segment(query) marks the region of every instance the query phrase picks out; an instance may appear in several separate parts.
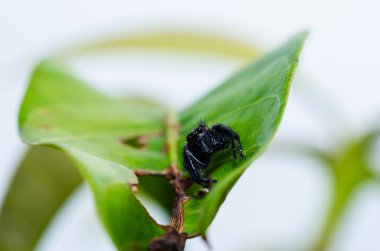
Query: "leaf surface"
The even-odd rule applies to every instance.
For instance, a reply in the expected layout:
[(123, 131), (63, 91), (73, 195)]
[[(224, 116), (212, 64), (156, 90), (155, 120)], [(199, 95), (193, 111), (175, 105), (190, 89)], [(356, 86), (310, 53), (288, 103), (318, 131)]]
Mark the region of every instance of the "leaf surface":
[(168, 166), (168, 159), (164, 151), (163, 125), (162, 123), (164, 112), (161, 108), (113, 99), (101, 94), (67, 73), (63, 67), (50, 62), (42, 62), (35, 70), (20, 110), (19, 123), (21, 136), (25, 142), (35, 145), (51, 145), (64, 151), (71, 156), (85, 180), (89, 183), (93, 191), (99, 213), (116, 246), (121, 250), (144, 250), (152, 238), (161, 235), (164, 231), (149, 215), (146, 210), (131, 192), (130, 185), (139, 183), (132, 169), (161, 170)]
[[(169, 140), (164, 136), (167, 131), (173, 133), (164, 122), (167, 112), (160, 107), (113, 99), (90, 88), (84, 83), (74, 77), (62, 66), (46, 60), (38, 65), (34, 72), (20, 110), (19, 119), (20, 134), (26, 143), (34, 145), (50, 145), (65, 151), (73, 160), (84, 178), (91, 186), (100, 216), (118, 249), (123, 250), (145, 250), (150, 240), (163, 234), (164, 230), (151, 217), (132, 191), (131, 186), (139, 182), (133, 170), (161, 171), (169, 166), (169, 156), (165, 146), (168, 141), (173, 145), (175, 134)], [(251, 163), (266, 147), (278, 127), (286, 102), (290, 84), (305, 37), (305, 32), (296, 36), (283, 46), (245, 68), (230, 79), (180, 114), (179, 119), (182, 137), (188, 133), (200, 118), (206, 119), (210, 124), (218, 122), (231, 126), (240, 135), (246, 156), (245, 161), (236, 161), (231, 158), (230, 153), (223, 152), (216, 155), (209, 169), (213, 177), (219, 181), (204, 198), (192, 198), (185, 205), (185, 232), (192, 234), (204, 234), (232, 186)], [(182, 158), (181, 153), (184, 142), (179, 142), (178, 149), (169, 149), (170, 159)], [(198, 187), (194, 186), (189, 192), (196, 191)]]
[(192, 199), (185, 204), (185, 232), (192, 234), (204, 234), (230, 190), (242, 174), (265, 148), (270, 141), (279, 125), (287, 100), (291, 80), (298, 62), (299, 55), (302, 48), (306, 33), (300, 33), (278, 49), (247, 66), (224, 83), (183, 111), (180, 116), (183, 137), (193, 129), (195, 123), (201, 119), (206, 120), (210, 126), (216, 123), (221, 123), (229, 126), (239, 134), (246, 157), (242, 162), (234, 160), (229, 149), (215, 156), (210, 167), (213, 178), (218, 180), (207, 195), (202, 198)]
[[(104, 131), (104, 126), (95, 121), (95, 116), (89, 119), (90, 123), (82, 122), (88, 120), (87, 113), (97, 113), (98, 101), (107, 99), (105, 96), (93, 91), (62, 70), (46, 64), (36, 68), (33, 80), (40, 82), (31, 84), (23, 104), (23, 108), (20, 114), (20, 128), (24, 135), (23, 139), (31, 144), (67, 144), (77, 149), (84, 149), (89, 150), (96, 155), (107, 156), (111, 152), (119, 154), (115, 159), (129, 163), (134, 162), (131, 157), (135, 156), (136, 151), (120, 152), (120, 145), (114, 145), (114, 141), (109, 145), (109, 149), (102, 151), (92, 145), (106, 142), (102, 141), (101, 137), (91, 137), (104, 132), (104, 138), (108, 137), (108, 133), (119, 135), (113, 127), (110, 132)], [(33, 201), (42, 201), (48, 205), (52, 200), (59, 205), (64, 202), (69, 195), (66, 188), (71, 186), (70, 179), (62, 179), (58, 182), (54, 182), (54, 178), (61, 173), (79, 176), (75, 171), (67, 171), (72, 165), (61, 163), (69, 163), (66, 157), (59, 152), (45, 148), (32, 148), (27, 154), (24, 161), (17, 170), (14, 180), (11, 184), (6, 200), (3, 205), (3, 212), (0, 216), (3, 243), (1, 250), (9, 244), (17, 245), (14, 239), (8, 238), (9, 234), (16, 233), (26, 249), (30, 251), (43, 233), (44, 227), (58, 209), (60, 208), (56, 206), (43, 216), (39, 216), (39, 204)], [(259, 54), (257, 49), (233, 40), (201, 34), (177, 33), (168, 32), (124, 37), (108, 37), (100, 41), (93, 41), (79, 45), (75, 45), (67, 50), (58, 53), (55, 57), (64, 60), (84, 54), (108, 50), (122, 49), (133, 50), (139, 49), (156, 51), (175, 51), (208, 54), (249, 60)], [(154, 199), (169, 212), (171, 211), (173, 191), (165, 179), (153, 177), (142, 177), (138, 190)], [(164, 139), (156, 133), (146, 135), (142, 138), (124, 134), (122, 129), (123, 136), (117, 140), (127, 147), (130, 146), (138, 150), (149, 149), (154, 151), (141, 153), (143, 159), (162, 158), (153, 152), (161, 151)], [(50, 198), (45, 197), (41, 198), (38, 192), (27, 195), (16, 191), (28, 190), (35, 191), (25, 187), (32, 183), (39, 183), (47, 177), (51, 177), (48, 190), (55, 191), (55, 195)], [(25, 232), (22, 224), (17, 224), (18, 220), (12, 221), (6, 212), (9, 208), (13, 208), (12, 203), (16, 203), (20, 207), (17, 214), (13, 214), (15, 218), (21, 219), (31, 217), (30, 211), (36, 214), (33, 221), (34, 226), (43, 226), (42, 228), (34, 227)], [(51, 116), (53, 109), (62, 114), (69, 113), (66, 119)], [(83, 130), (78, 130), (73, 126), (68, 126), (64, 123), (76, 123), (81, 126)], [(84, 96), (84, 102), (78, 106), (78, 110), (71, 107), (81, 101)], [(135, 109), (128, 101), (126, 112)], [(21, 123), (27, 117), (32, 118), (27, 125)], [(29, 177), (28, 181), (19, 181), (20, 177)], [(103, 109), (107, 105), (101, 104), (99, 109)], [(139, 158), (135, 158), (135, 164), (139, 164)], [(102, 122), (105, 114), (98, 117)], [(90, 104), (86, 107), (84, 103), (90, 100)], [(137, 116), (138, 112), (132, 112), (131, 115)], [(57, 82), (56, 86), (48, 82)], [(52, 127), (57, 122), (60, 126)], [(158, 166), (152, 166), (147, 167), (153, 169)], [(49, 107), (56, 104), (56, 108)], [(62, 193), (66, 196), (57, 196)], [(45, 110), (46, 105), (50, 108)], [(41, 189), (45, 188), (40, 184)]]

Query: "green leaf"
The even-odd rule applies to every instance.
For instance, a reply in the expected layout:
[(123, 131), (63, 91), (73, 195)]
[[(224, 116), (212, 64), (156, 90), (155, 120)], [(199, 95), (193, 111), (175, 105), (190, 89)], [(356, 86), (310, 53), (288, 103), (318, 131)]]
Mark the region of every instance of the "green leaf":
[[(135, 195), (131, 186), (139, 183), (134, 170), (161, 171), (167, 168), (170, 163), (176, 163), (177, 155), (181, 160), (182, 141), (177, 149), (172, 147), (176, 144), (175, 124), (165, 123), (168, 112), (157, 106), (121, 100), (116, 100), (101, 94), (67, 73), (63, 66), (47, 61), (38, 65), (33, 74), (19, 114), (19, 127), (21, 136), (26, 143), (34, 145), (50, 145), (66, 152), (73, 160), (84, 178), (91, 186), (100, 216), (116, 246), (121, 250), (145, 250), (151, 240), (166, 232), (150, 216)], [(219, 122), (229, 125), (240, 134), (246, 156), (244, 161), (234, 161), (226, 154), (221, 153), (214, 157), (210, 170), (219, 181), (205, 197), (196, 199), (190, 199), (185, 205), (185, 232), (192, 234), (204, 234), (230, 189), (244, 171), (270, 141), (280, 121), (286, 102), (290, 81), (293, 75), (306, 33), (295, 37), (279, 49), (245, 68), (229, 80), (180, 114), (181, 135), (185, 135), (200, 118), (206, 119), (209, 123)], [(171, 112), (170, 121), (177, 121)], [(165, 144), (169, 144), (169, 152), (166, 151)]]
[(228, 125), (234, 129), (240, 136), (242, 144), (246, 157), (243, 161), (237, 161), (230, 157), (229, 153), (220, 154), (213, 158), (211, 169), (213, 178), (219, 180), (204, 198), (192, 199), (185, 204), (185, 231), (189, 234), (204, 234), (233, 185), (252, 162), (265, 148), (273, 136), (280, 122), (286, 104), (290, 83), (294, 73), (306, 34), (302, 33), (293, 38), (280, 48), (251, 64), (204, 97), (182, 112), (180, 116), (181, 132), (184, 136), (189, 132), (200, 118), (205, 119), (211, 125), (217, 122)]
[[(21, 108), (19, 119), (20, 132), (24, 141), (29, 144), (51, 144), (64, 149), (69, 148), (74, 148), (117, 163), (132, 168), (160, 170), (168, 166), (167, 156), (162, 152), (149, 149), (142, 151), (132, 143), (142, 135), (148, 138), (147, 146), (155, 139), (162, 139), (163, 129), (162, 121), (164, 112), (160, 107), (156, 107), (139, 105), (134, 102), (129, 103), (125, 101), (112, 99), (95, 91), (65, 72), (62, 66), (47, 62), (43, 62), (35, 70)], [(162, 140), (161, 149), (165, 141)]]
[(0, 218), (0, 250), (5, 251), (28, 251), (34, 249), (38, 241), (40, 236), (46, 228), (48, 224), (63, 203), (78, 186), (82, 180), (79, 174), (70, 161), (68, 157), (61, 152), (47, 147), (31, 147), (20, 164), (17, 172), (12, 182), (2, 207)]
[[(20, 133), (25, 142), (35, 145), (52, 145), (66, 152), (72, 157), (84, 178), (90, 185), (93, 191), (99, 213), (113, 240), (120, 250), (140, 250), (145, 249), (151, 239), (162, 234), (164, 230), (152, 220), (145, 209), (131, 192), (130, 185), (139, 183), (132, 169), (162, 170), (168, 166), (168, 159), (164, 151), (163, 127), (162, 123), (164, 112), (160, 107), (154, 107), (121, 100), (114, 100), (88, 87), (83, 83), (65, 72), (63, 67), (50, 62), (42, 62), (34, 72), (20, 111), (19, 120)], [(140, 139), (144, 139), (143, 144), (139, 145)]]
[[(250, 46), (225, 38), (199, 34), (179, 33), (168, 32), (146, 35), (110, 38), (97, 42), (91, 42), (77, 46), (58, 54), (60, 59), (98, 51), (120, 49), (144, 49), (202, 53), (238, 58), (246, 60), (256, 57), (258, 51)], [(60, 125), (53, 133), (52, 123), (63, 125), (65, 121), (50, 120), (50, 111), (44, 110), (42, 105), (49, 105), (55, 103), (59, 106), (63, 103), (77, 100), (81, 101), (82, 96), (93, 101), (97, 99), (103, 100), (104, 96), (94, 92), (81, 84), (75, 84), (76, 80), (67, 74), (63, 73), (61, 69), (55, 69), (61, 72), (60, 76), (53, 76), (47, 81), (38, 84), (34, 83), (30, 85), (29, 92), (39, 92), (27, 95), (20, 116), (20, 130), (25, 116), (30, 112), (35, 113), (35, 109), (43, 116), (33, 115), (40, 125), (24, 127), (21, 131), (29, 135), (23, 139), (31, 144), (51, 144), (47, 141), (61, 140), (49, 138), (49, 136), (59, 136)], [(169, 212), (171, 211), (173, 190), (164, 178), (148, 177), (140, 177), (139, 182), (139, 190), (145, 195), (154, 199)], [(144, 145), (138, 143), (140, 137), (124, 136), (118, 139), (125, 147), (132, 146), (138, 149), (144, 147), (161, 150), (163, 139), (152, 134), (143, 136), (151, 139)], [(37, 192), (36, 197), (32, 194), (28, 196), (29, 200), (24, 200), (22, 213), (32, 209), (37, 205), (31, 201), (59, 200), (60, 197), (39, 199)], [(98, 123), (91, 120), (91, 125), (88, 129), (88, 133), (79, 132), (83, 138), (79, 147), (92, 147), (91, 137), (90, 133), (97, 133), (92, 126)], [(25, 177), (24, 173), (34, 172), (36, 175), (31, 176), (37, 183), (44, 178), (43, 172), (37, 172), (22, 168), (17, 170), (16, 177)], [(33, 80), (37, 80), (40, 73), (47, 79), (50, 72), (42, 67), (50, 67), (46, 64), (36, 69)], [(12, 198), (15, 190), (24, 189), (16, 179), (12, 184), (7, 198)], [(45, 83), (49, 81), (59, 83), (66, 87), (51, 94), (50, 85)], [(56, 185), (48, 189), (64, 192), (65, 186), (57, 182), (51, 182), (49, 186)], [(97, 113), (96, 104), (88, 111), (82, 106), (77, 117), (88, 112)], [(36, 228), (32, 241), (34, 244), (44, 232)], [(70, 135), (67, 139), (77, 136), (76, 132), (65, 129), (61, 135)], [(125, 111), (132, 110), (135, 102), (128, 101), (126, 106), (131, 106)], [(21, 234), (17, 238), (27, 242), (29, 237)], [(129, 160), (131, 156), (123, 156), (130, 152), (122, 154), (118, 157)], [(46, 155), (46, 160), (53, 165), (53, 161)], [(5, 225), (3, 234), (7, 234), (5, 229), (12, 229)], [(80, 119), (74, 118), (75, 123), (81, 123)], [(47, 224), (41, 216), (42, 225)], [(40, 104), (39, 99), (43, 102), (48, 101), (47, 104)], [(63, 111), (74, 115), (73, 111)], [(50, 167), (43, 164), (42, 169)], [(132, 156), (137, 151), (130, 151)], [(67, 197), (62, 197), (60, 203)], [(57, 108), (62, 111), (65, 107)], [(31, 133), (25, 132), (32, 129)], [(7, 203), (3, 208), (8, 208)], [(57, 156), (57, 162), (61, 159)], [(36, 174), (42, 174), (41, 178)], [(3, 217), (8, 216), (4, 212)], [(20, 214), (17, 218), (23, 218)], [(34, 219), (40, 219), (37, 215)], [(56, 170), (51, 167), (50, 171)], [(150, 166), (153, 170), (155, 166)], [(31, 249), (27, 245), (27, 250)], [(72, 140), (71, 144), (76, 143)], [(33, 156), (35, 151), (32, 151)]]

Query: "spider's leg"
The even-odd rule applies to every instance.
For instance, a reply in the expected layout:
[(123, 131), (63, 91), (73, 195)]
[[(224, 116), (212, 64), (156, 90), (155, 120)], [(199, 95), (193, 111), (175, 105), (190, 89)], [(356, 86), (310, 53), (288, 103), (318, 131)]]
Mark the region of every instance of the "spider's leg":
[(231, 146), (234, 160), (235, 159), (237, 159), (236, 153), (236, 149), (235, 142), (233, 138), (231, 138)]
[(189, 173), (191, 177), (195, 182), (204, 187), (209, 188), (209, 183), (212, 182), (210, 179), (203, 177), (199, 169), (203, 167), (199, 164), (204, 164), (197, 159), (196, 159), (189, 149), (188, 150), (186, 145), (183, 152), (183, 161), (184, 167)]
[(229, 127), (221, 124), (217, 124), (212, 127), (212, 130), (216, 131), (218, 133), (229, 137), (231, 142), (231, 146), (233, 151), (234, 159), (236, 155), (236, 151), (235, 142), (236, 140), (237, 149), (239, 152), (240, 158), (243, 159), (244, 157), (244, 155), (242, 149), (239, 135)]
[(193, 154), (187, 147), (187, 145), (184, 150), (184, 156), (185, 154), (188, 155), (191, 159), (191, 161), (193, 161), (195, 165), (199, 169), (203, 169), (207, 168), (208, 164), (209, 163), (205, 163), (197, 159)]
[(233, 132), (234, 138), (233, 142), (235, 140), (237, 144), (237, 146), (241, 160), (242, 159), (244, 158), (244, 155), (242, 149), (239, 135), (237, 133)]

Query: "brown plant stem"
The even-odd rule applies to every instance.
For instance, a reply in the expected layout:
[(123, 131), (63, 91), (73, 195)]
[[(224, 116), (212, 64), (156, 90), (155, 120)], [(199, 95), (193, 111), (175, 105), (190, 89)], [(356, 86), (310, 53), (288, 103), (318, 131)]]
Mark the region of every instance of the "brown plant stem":
[(168, 168), (162, 171), (135, 170), (134, 172), (136, 176), (145, 176), (145, 175), (166, 177), (169, 181), (174, 190), (175, 194), (172, 210), (172, 214), (169, 226), (166, 226), (167, 232), (163, 235), (152, 240), (148, 249), (151, 251), (180, 251), (184, 250), (185, 242), (188, 237), (186, 233), (183, 232), (184, 224), (184, 211), (183, 206), (189, 198), (184, 191), (190, 183), (183, 179), (182, 174), (178, 167), (177, 148), (177, 144), (179, 132), (179, 125), (176, 120), (176, 114), (172, 112), (168, 112), (165, 122), (167, 147), (170, 164)]
[(169, 168), (172, 178), (170, 182), (175, 192), (175, 197), (173, 205), (172, 216), (170, 224), (177, 232), (182, 233), (183, 229), (184, 221), (184, 213), (183, 206), (185, 203), (189, 198), (186, 196), (182, 181), (182, 175), (181, 173), (175, 165), (171, 165)]

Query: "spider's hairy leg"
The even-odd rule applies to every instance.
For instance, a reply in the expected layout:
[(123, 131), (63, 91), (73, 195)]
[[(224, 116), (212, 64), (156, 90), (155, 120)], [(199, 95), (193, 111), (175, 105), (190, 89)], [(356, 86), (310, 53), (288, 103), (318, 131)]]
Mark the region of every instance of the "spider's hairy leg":
[[(243, 159), (244, 157), (244, 155), (242, 149), (239, 135), (233, 130), (229, 127), (221, 124), (215, 124), (212, 128), (212, 130), (214, 130), (219, 133), (220, 133), (229, 137), (231, 142), (231, 146), (233, 153), (234, 158), (236, 159), (236, 147), (237, 144), (237, 149), (239, 152), (240, 158)], [(235, 141), (236, 142), (236, 146), (235, 143)]]
[(201, 169), (207, 168), (208, 163), (201, 162), (201, 161), (196, 158), (193, 154), (187, 147), (188, 146), (185, 146), (184, 153), (184, 158), (186, 154), (188, 157), (189, 155), (189, 157), (191, 161), (192, 164), (194, 161), (194, 167), (195, 165), (197, 169), (203, 168)]
[(234, 160), (235, 159), (237, 159), (236, 150), (235, 142), (234, 139), (231, 139), (231, 146)]
[(234, 141), (235, 140), (237, 144), (237, 146), (241, 160), (242, 159), (245, 157), (243, 153), (241, 145), (240, 138), (238, 134), (236, 132), (232, 131), (233, 133), (234, 140), (231, 141)]
[(206, 188), (209, 188), (209, 184), (214, 181), (209, 179), (202, 176), (200, 169), (205, 167), (204, 166), (207, 164), (201, 162), (197, 159), (194, 156), (188, 148), (186, 145), (183, 152), (183, 161), (184, 167), (189, 173), (193, 180), (198, 184)]

